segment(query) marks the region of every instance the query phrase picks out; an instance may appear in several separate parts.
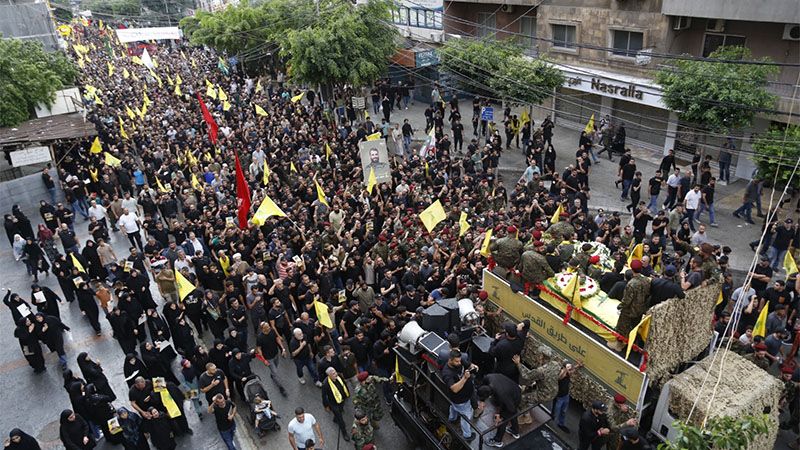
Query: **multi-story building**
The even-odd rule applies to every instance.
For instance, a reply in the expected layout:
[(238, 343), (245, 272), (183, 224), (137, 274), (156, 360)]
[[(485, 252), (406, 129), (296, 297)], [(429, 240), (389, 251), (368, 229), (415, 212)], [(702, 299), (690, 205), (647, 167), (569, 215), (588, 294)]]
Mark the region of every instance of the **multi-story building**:
[(235, 5), (239, 3), (239, 0), (197, 0), (196, 4), (198, 10), (209, 12), (213, 12), (220, 11), (224, 9), (229, 5)]
[[(672, 147), (683, 154), (701, 151), (715, 155), (719, 141), (705, 139), (706, 145), (697, 144), (697, 128), (681, 125), (676, 113), (663, 104), (661, 88), (653, 81), (655, 72), (671, 62), (657, 55), (683, 53), (699, 57), (705, 56), (721, 45), (746, 45), (756, 57), (768, 56), (777, 62), (800, 62), (800, 4), (795, 0), (768, 0), (766, 5), (748, 0), (709, 0), (701, 2), (683, 0), (445, 0), (444, 28), (447, 35), (470, 36), (499, 39), (514, 39), (526, 48), (531, 56), (544, 55), (565, 74), (565, 84), (554, 92), (553, 100), (544, 106), (553, 113), (557, 122), (564, 125), (583, 128), (593, 113), (597, 118), (609, 115), (616, 123), (625, 123), (628, 141), (637, 146), (665, 152)], [(780, 76), (770, 83), (770, 89), (784, 97), (775, 108), (785, 114), (759, 117), (755, 130), (763, 130), (772, 120), (787, 121), (792, 86), (796, 83), (798, 68), (783, 68)], [(738, 163), (737, 176), (749, 178), (753, 165), (750, 161)], [(740, 138), (738, 148), (749, 150), (749, 140)], [(794, 110), (796, 122), (800, 108), (796, 106)]]
[(392, 21), (398, 29), (401, 36), (405, 38), (403, 48), (394, 56), (391, 77), (396, 81), (412, 81), (416, 87), (413, 94), (418, 99), (430, 98), (431, 84), (439, 79), (438, 66), (438, 57), (435, 50), (444, 40), (443, 19), (443, 0), (396, 0), (392, 13)]

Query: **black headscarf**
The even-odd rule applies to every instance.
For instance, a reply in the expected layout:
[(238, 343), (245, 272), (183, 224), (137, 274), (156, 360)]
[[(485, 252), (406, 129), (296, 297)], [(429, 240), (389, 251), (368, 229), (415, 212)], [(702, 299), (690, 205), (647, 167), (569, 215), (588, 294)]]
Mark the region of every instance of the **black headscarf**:
[(19, 437), (21, 439), (20, 442), (15, 442), (11, 439), (10, 445), (6, 447), (6, 449), (15, 450), (42, 450), (37, 440), (33, 437), (24, 432), (17, 428), (14, 428), (9, 434), (9, 438)]

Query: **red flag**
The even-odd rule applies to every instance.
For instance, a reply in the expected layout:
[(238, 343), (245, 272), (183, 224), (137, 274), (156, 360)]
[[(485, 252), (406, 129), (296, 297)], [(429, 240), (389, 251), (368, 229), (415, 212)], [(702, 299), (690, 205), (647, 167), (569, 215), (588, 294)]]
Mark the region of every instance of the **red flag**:
[(237, 197), (239, 205), (238, 210), (238, 220), (240, 229), (244, 229), (248, 228), (248, 216), (251, 208), (249, 187), (247, 183), (237, 154), (235, 152), (236, 176), (236, 187)]
[(203, 117), (208, 126), (209, 136), (210, 142), (215, 145), (217, 142), (218, 126), (209, 112), (206, 106), (201, 97), (199, 92), (197, 92), (196, 95), (200, 105), (202, 111)]

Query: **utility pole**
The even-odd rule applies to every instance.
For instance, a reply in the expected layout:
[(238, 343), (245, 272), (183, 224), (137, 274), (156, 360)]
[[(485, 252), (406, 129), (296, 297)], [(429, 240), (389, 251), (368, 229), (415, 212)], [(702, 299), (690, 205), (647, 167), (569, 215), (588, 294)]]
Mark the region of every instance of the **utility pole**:
[(169, 13), (167, 0), (163, 0), (165, 8), (165, 12), (167, 16), (169, 26), (172, 26), (171, 19)]

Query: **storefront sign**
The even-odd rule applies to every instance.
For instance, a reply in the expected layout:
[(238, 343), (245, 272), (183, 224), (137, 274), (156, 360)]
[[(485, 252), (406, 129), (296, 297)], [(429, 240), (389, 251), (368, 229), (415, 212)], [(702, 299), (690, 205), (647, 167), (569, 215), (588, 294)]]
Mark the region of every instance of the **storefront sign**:
[(603, 72), (599, 73), (593, 69), (592, 72), (575, 69), (560, 67), (565, 78), (564, 87), (588, 93), (596, 94), (663, 109), (669, 109), (662, 102), (662, 92), (657, 85), (650, 83), (645, 83), (649, 80), (622, 75), (607, 75)]
[(420, 51), (415, 53), (415, 67), (420, 68), (429, 66), (434, 65), (439, 63), (439, 59), (437, 54), (435, 50), (426, 50), (424, 51)]
[(604, 345), (570, 324), (564, 325), (561, 317), (540, 304), (519, 292), (515, 293), (505, 281), (487, 270), (483, 272), (483, 289), (489, 293), (489, 299), (515, 320), (530, 319), (533, 335), (559, 353), (575, 361), (582, 361), (589, 374), (597, 381), (608, 388), (610, 393), (622, 393), (632, 404), (637, 404), (645, 389), (646, 377), (638, 368), (624, 360)]
[(591, 89), (606, 93), (617, 95), (617, 94), (623, 97), (631, 97), (639, 100), (643, 100), (643, 92), (637, 89), (633, 83), (626, 86), (622, 86), (614, 84), (605, 83), (596, 78), (592, 78), (591, 83)]
[(51, 160), (51, 154), (48, 147), (40, 146), (36, 147), (30, 147), (23, 149), (10, 152), (11, 166), (17, 167), (47, 162)]

